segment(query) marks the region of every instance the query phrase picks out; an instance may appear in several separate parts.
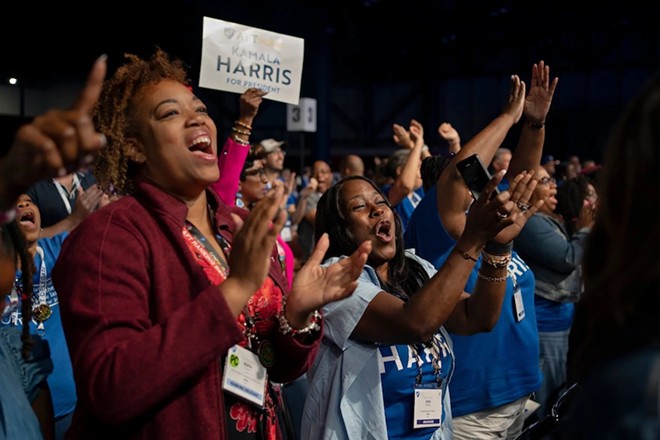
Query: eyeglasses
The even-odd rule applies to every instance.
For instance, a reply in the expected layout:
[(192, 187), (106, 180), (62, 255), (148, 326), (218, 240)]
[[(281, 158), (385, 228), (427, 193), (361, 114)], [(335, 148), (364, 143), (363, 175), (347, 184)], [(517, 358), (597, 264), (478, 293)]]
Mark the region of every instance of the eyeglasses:
[(547, 176), (540, 179), (539, 178), (539, 183), (543, 185), (547, 185), (551, 183), (556, 183), (556, 179), (553, 177), (547, 177)]
[(258, 169), (248, 170), (250, 171), (245, 171), (245, 175), (248, 176), (254, 176), (259, 175), (260, 178), (262, 178), (266, 176), (266, 173), (264, 168), (256, 168)]

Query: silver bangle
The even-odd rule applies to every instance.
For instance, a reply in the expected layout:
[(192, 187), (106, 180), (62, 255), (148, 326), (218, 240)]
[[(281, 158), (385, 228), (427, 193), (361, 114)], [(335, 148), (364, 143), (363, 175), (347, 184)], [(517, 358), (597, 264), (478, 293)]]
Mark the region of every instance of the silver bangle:
[(281, 333), (285, 335), (290, 334), (294, 336), (302, 334), (310, 334), (318, 331), (321, 329), (320, 324), (322, 316), (318, 310), (315, 310), (312, 315), (312, 320), (308, 325), (300, 329), (293, 328), (288, 321), (285, 315), (286, 307), (286, 297), (283, 295), (282, 302), (282, 311), (277, 316), (279, 323), (279, 329)]

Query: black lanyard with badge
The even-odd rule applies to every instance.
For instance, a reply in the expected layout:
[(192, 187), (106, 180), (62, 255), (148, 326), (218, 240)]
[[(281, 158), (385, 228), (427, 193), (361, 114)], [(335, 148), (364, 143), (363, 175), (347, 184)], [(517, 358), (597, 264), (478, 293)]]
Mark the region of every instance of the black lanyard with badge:
[[(413, 429), (436, 427), (440, 427), (442, 423), (443, 409), (443, 380), (441, 374), (441, 353), (450, 351), (444, 341), (440, 341), (438, 335), (434, 335), (429, 342), (422, 344), (417, 344), (411, 345), (419, 370), (415, 380), (414, 387)], [(422, 382), (422, 364), (421, 353), (429, 352), (432, 363), (434, 380), (430, 382)]]
[[(229, 349), (225, 361), (222, 386), (224, 390), (263, 409), (265, 403), (268, 379), (266, 368), (260, 357), (271, 361), (275, 358), (271, 345), (269, 354), (267, 344), (260, 344), (260, 348), (263, 352), (261, 357), (252, 350), (252, 342), (257, 340), (255, 323), (246, 305), (243, 312), (245, 317), (245, 327), (244, 332), (247, 338), (248, 348), (236, 344)], [(203, 234), (192, 223), (188, 222), (185, 230), (202, 246), (196, 248), (198, 253), (217, 270), (222, 271), (224, 276), (228, 276), (229, 268)], [(215, 236), (227, 258), (231, 251), (231, 247), (221, 235), (216, 233)]]

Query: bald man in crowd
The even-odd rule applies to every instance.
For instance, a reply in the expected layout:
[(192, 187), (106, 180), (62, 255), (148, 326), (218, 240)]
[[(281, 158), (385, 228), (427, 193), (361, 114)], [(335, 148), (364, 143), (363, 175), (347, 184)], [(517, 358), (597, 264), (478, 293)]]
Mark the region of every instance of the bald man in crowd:
[(342, 158), (339, 171), (342, 178), (351, 175), (364, 175), (365, 168), (364, 163), (360, 156), (354, 154), (350, 154)]

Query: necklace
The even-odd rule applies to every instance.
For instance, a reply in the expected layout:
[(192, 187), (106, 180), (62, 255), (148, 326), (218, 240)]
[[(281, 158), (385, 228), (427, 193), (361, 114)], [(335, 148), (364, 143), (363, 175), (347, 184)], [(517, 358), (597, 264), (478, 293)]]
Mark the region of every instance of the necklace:
[[(37, 324), (37, 332), (41, 337), (45, 332), (44, 322), (52, 316), (52, 310), (50, 306), (47, 302), (47, 272), (43, 249), (37, 245), (37, 252), (41, 259), (38, 287), (36, 298), (33, 292), (32, 320)], [(12, 303), (17, 303), (19, 295), (22, 301), (25, 294), (20, 277), (16, 277), (15, 282), (15, 288), (11, 293)]]
[[(223, 281), (228, 275), (229, 271), (229, 267), (197, 227), (187, 220), (182, 232), (187, 242), (194, 248), (196, 255), (212, 267), (213, 271), (220, 275), (219, 282)], [(248, 348), (257, 353), (261, 363), (266, 367), (272, 367), (275, 362), (275, 352), (274, 347), (270, 341), (266, 340), (260, 341), (257, 335), (256, 320), (259, 316), (255, 313), (253, 316), (250, 309), (251, 298), (242, 311), (239, 320), (243, 326)], [(217, 232), (213, 218), (210, 213), (214, 233), (217, 241), (226, 257), (229, 258), (231, 251), (231, 245)]]
[(37, 331), (44, 331), (44, 327), (43, 322), (50, 318), (52, 314), (52, 309), (47, 303), (47, 273), (44, 252), (41, 247), (37, 246), (37, 252), (41, 259), (38, 289), (38, 302), (34, 306), (32, 310), (34, 318), (39, 323), (38, 326)]

